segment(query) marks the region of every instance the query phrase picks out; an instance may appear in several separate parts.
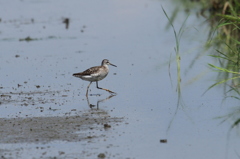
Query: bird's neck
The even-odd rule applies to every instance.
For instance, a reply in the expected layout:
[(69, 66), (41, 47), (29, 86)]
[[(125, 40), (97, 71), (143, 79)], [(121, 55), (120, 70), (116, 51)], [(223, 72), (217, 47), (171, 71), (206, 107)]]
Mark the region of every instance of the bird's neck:
[(106, 64), (103, 65), (103, 66), (108, 69), (109, 69), (109, 66)]

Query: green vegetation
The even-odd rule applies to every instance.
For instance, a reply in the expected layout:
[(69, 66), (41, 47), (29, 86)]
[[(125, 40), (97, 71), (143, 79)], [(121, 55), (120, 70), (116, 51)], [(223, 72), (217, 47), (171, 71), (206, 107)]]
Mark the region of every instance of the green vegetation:
[[(209, 64), (210, 67), (219, 72), (219, 79), (221, 79), (207, 89), (210, 89), (217, 85), (221, 84), (225, 84), (225, 93), (228, 94), (231, 92), (230, 96), (226, 95), (226, 98), (232, 98), (240, 100), (240, 67), (240, 20), (239, 16), (240, 12), (240, 2), (237, 0), (211, 0), (211, 8), (214, 8), (210, 18), (214, 21), (213, 26), (213, 33), (216, 32), (211, 40), (208, 41), (208, 45), (216, 50), (214, 54), (209, 56), (216, 58), (218, 61), (218, 65)], [(233, 120), (233, 123), (230, 130), (240, 125), (240, 110), (238, 105), (235, 110), (223, 117), (222, 116), (223, 122), (229, 119)]]
[(207, 46), (212, 47), (216, 50), (214, 54), (210, 56), (215, 58), (219, 61), (217, 66), (212, 64), (209, 64), (210, 67), (220, 72), (219, 76), (220, 80), (211, 86), (210, 85), (209, 89), (219, 84), (225, 83), (232, 87), (239, 88), (240, 72), (239, 74), (240, 68), (240, 35), (239, 37), (240, 31), (240, 18), (237, 16), (239, 15), (240, 3), (236, 0), (232, 0), (228, 1), (224, 0), (213, 0), (209, 1), (212, 11), (210, 19), (215, 22), (212, 25), (213, 29), (212, 32), (213, 38), (208, 40)]
[[(224, 91), (227, 95), (230, 91), (232, 95), (226, 97), (234, 98), (240, 100), (240, 67), (240, 20), (239, 16), (240, 12), (240, 2), (236, 0), (213, 0), (208, 2), (211, 6), (212, 10), (210, 18), (214, 23), (212, 23), (212, 28), (213, 28), (212, 32), (213, 38), (209, 40), (207, 46), (212, 47), (216, 50), (214, 54), (209, 56), (216, 58), (218, 61), (218, 65), (209, 64), (210, 67), (219, 72), (219, 79), (221, 79), (207, 89), (210, 89), (217, 85), (221, 84), (225, 84), (224, 86), (228, 88)], [(239, 114), (240, 116), (239, 105), (233, 112), (225, 116), (223, 121), (224, 121), (230, 118), (234, 121), (232, 125), (230, 130), (240, 124), (240, 119)]]
[(209, 64), (209, 67), (219, 72), (217, 77), (218, 81), (214, 84), (210, 86), (208, 90), (215, 86), (220, 84), (224, 84), (225, 92), (227, 85), (229, 85), (236, 88), (240, 87), (240, 74), (239, 76), (240, 68), (240, 17), (239, 19), (240, 11), (240, 0), (172, 0), (177, 6), (168, 20), (169, 20), (169, 27), (177, 16), (177, 14), (180, 10), (184, 10), (188, 14), (194, 12), (199, 16), (205, 17), (211, 28), (206, 45), (206, 49), (210, 49), (213, 50), (210, 56), (215, 58), (219, 62), (216, 64)]
[[(172, 16), (168, 19), (171, 25), (176, 17), (179, 10), (181, 9), (186, 11), (186, 13), (192, 12), (192, 10), (196, 11), (198, 16), (204, 16), (211, 27), (211, 28), (206, 45), (206, 49), (210, 49), (213, 50), (210, 56), (216, 59), (217, 63), (213, 64), (208, 64), (209, 67), (215, 71), (219, 72), (217, 78), (217, 82), (210, 86), (207, 91), (212, 88), (218, 85), (223, 87), (226, 98), (232, 98), (240, 100), (240, 1), (238, 0), (180, 0), (173, 0), (176, 4), (176, 8), (172, 14)], [(230, 129), (240, 125), (240, 111), (239, 106), (233, 112), (222, 118), (226, 119), (232, 118), (234, 121)], [(179, 48), (179, 44), (178, 39), (174, 30), (177, 48)], [(180, 57), (178, 52), (176, 57)], [(180, 70), (180, 64), (179, 67)]]
[[(170, 24), (173, 30), (175, 38), (176, 45), (174, 49), (176, 54), (177, 71), (177, 77), (178, 77), (177, 81), (178, 85), (177, 83), (178, 100), (177, 106), (179, 106), (181, 103), (182, 105), (181, 100), (181, 73), (180, 60), (181, 60), (179, 48), (180, 44), (180, 40), (182, 35), (184, 31), (184, 28), (187, 18), (185, 20), (182, 24), (181, 28), (179, 29), (178, 34), (176, 31), (173, 24), (172, 23), (171, 19), (168, 16), (166, 12), (162, 6), (162, 9)], [(170, 77), (171, 79), (171, 76)]]
[[(176, 32), (175, 28), (172, 22), (172, 20), (168, 15), (162, 6), (162, 9), (165, 15), (169, 22), (169, 24), (172, 28), (174, 33), (175, 41), (176, 46), (175, 47), (174, 49), (176, 54), (177, 72), (177, 86), (176, 90), (178, 94), (178, 97), (177, 106), (173, 117), (169, 124), (168, 129), (169, 130), (176, 115), (179, 107), (180, 105), (184, 106), (181, 93), (181, 67), (180, 63), (181, 59), (180, 52), (180, 41), (182, 36), (184, 32), (186, 22), (188, 18), (188, 17), (185, 19), (180, 28), (178, 32)], [(169, 76), (171, 80), (171, 74), (169, 70)], [(170, 67), (170, 61), (169, 63), (169, 69)]]

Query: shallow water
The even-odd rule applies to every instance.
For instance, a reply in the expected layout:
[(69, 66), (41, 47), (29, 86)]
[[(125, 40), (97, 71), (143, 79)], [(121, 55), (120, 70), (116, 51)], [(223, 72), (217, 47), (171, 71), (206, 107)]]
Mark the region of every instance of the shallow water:
[[(210, 26), (202, 17), (197, 18), (193, 12), (186, 23), (187, 28), (181, 40), (180, 49), (181, 53), (182, 95), (183, 105), (177, 107), (178, 95), (176, 91), (177, 78), (174, 47), (175, 43), (173, 31), (166, 28), (168, 22), (162, 10), (161, 4), (170, 15), (176, 5), (168, 1), (151, 1), (147, 0), (129, 1), (60, 1), (21, 1), (1, 2), (0, 8), (1, 17), (0, 41), (1, 111), (0, 128), (1, 126), (0, 153), (3, 158), (97, 158), (105, 155), (105, 158), (157, 158), (183, 158), (188, 159), (236, 158), (239, 153), (239, 132), (234, 129), (229, 132), (233, 119), (221, 123), (224, 119), (219, 117), (231, 113), (238, 104), (237, 100), (224, 99), (224, 90), (220, 87), (213, 88), (203, 95), (207, 88), (215, 82), (217, 74), (208, 68), (206, 64), (215, 62), (208, 56), (211, 52), (203, 52)], [(72, 76), (72, 74), (100, 64), (106, 58), (119, 67), (110, 67), (110, 73), (105, 79), (99, 82), (100, 87), (107, 88), (117, 93), (115, 97), (106, 92), (95, 88), (95, 82), (91, 85), (89, 93), (98, 96), (89, 96), (89, 100), (85, 96), (88, 83)], [(180, 12), (174, 24), (178, 30), (186, 17), (185, 13)], [(63, 20), (67, 18), (71, 19), (67, 30)], [(171, 57), (173, 58), (170, 68), (168, 64)], [(168, 140), (161, 144), (160, 140)]]

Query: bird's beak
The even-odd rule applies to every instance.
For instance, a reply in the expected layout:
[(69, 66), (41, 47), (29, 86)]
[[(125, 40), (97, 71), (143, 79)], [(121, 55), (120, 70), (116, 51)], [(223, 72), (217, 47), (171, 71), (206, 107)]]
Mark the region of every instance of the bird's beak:
[(112, 64), (109, 62), (109, 64), (115, 67), (118, 67), (116, 65)]

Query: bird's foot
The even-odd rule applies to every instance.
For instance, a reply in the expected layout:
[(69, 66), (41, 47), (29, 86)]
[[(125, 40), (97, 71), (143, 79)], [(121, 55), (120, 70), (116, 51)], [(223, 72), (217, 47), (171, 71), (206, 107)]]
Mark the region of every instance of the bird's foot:
[(105, 90), (112, 94), (116, 95), (117, 93), (114, 92), (110, 90), (107, 89)]

